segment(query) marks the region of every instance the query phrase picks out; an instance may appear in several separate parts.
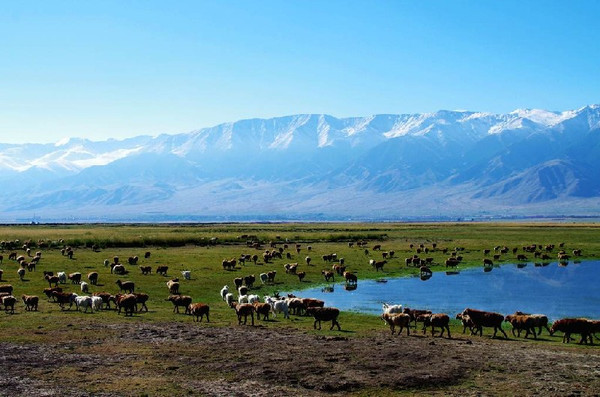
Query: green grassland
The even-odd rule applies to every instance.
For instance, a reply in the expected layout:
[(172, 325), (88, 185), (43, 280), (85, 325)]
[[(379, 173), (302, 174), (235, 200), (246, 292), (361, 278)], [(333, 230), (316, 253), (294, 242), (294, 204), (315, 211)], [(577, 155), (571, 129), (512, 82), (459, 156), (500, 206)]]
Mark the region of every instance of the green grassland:
[[(204, 302), (211, 306), (211, 322), (200, 326), (237, 326), (237, 318), (220, 298), (219, 291), (224, 284), (233, 288), (233, 278), (254, 274), (258, 280), (251, 292), (262, 296), (276, 292), (296, 290), (325, 283), (320, 270), (332, 268), (320, 256), (336, 252), (338, 258), (344, 258), (347, 268), (361, 279), (404, 276), (418, 273), (418, 268), (405, 266), (404, 259), (416, 253), (409, 246), (423, 244), (431, 249), (433, 242), (438, 248), (420, 256), (434, 257), (433, 270), (445, 270), (444, 262), (448, 255), (441, 252), (443, 248), (463, 247), (461, 268), (482, 265), (483, 249), (491, 249), (495, 246), (520, 247), (532, 244), (564, 244), (565, 250), (582, 249), (584, 258), (600, 258), (600, 224), (582, 224), (459, 223), (455, 224), (316, 224), (188, 224), (166, 225), (17, 225), (0, 227), (0, 241), (18, 241), (18, 255), (26, 255), (21, 245), (27, 241), (31, 244), (32, 254), (39, 250), (43, 254), (36, 271), (27, 273), (23, 282), (17, 276), (18, 263), (7, 258), (12, 249), (4, 249), (1, 268), (4, 272), (2, 283), (14, 285), (14, 295), (19, 297), (23, 294), (40, 296), (39, 312), (26, 312), (20, 302), (15, 315), (0, 313), (0, 340), (15, 342), (38, 342), (50, 337), (60, 337), (67, 325), (123, 321), (192, 322), (191, 316), (173, 314), (166, 283), (168, 279), (179, 276), (181, 283), (180, 293), (193, 297), (193, 302)], [(138, 292), (149, 293), (149, 313), (139, 313), (128, 319), (112, 310), (83, 314), (74, 309), (62, 311), (56, 304), (48, 302), (42, 291), (48, 284), (41, 275), (43, 271), (81, 272), (85, 281), (89, 272), (96, 271), (100, 274), (97, 286), (90, 286), (90, 292), (104, 291), (118, 293), (117, 279), (134, 281)], [(332, 334), (362, 337), (384, 326), (378, 317), (354, 313), (343, 313), (339, 319), (344, 331), (320, 331)], [(279, 317), (266, 323), (267, 327), (292, 327), (312, 332), (312, 319), (293, 315), (289, 321)], [(227, 258), (237, 258), (242, 254), (259, 254), (258, 264), (247, 262), (232, 271), (224, 270), (220, 262)], [(142, 275), (138, 267), (126, 263), (129, 256), (139, 256), (138, 265), (169, 266), (168, 277), (155, 274)], [(382, 251), (395, 250), (395, 256), (384, 266), (384, 272), (376, 272), (369, 264), (369, 259), (382, 260), (381, 252), (371, 250), (374, 244), (382, 244)], [(282, 258), (263, 264), (262, 253), (271, 242), (278, 242), (277, 247), (289, 246)], [(130, 273), (119, 276), (110, 273), (110, 268), (103, 265), (105, 258), (110, 260), (117, 255)], [(283, 264), (299, 262), (299, 270), (307, 273), (303, 283), (294, 275), (285, 273)], [(271, 270), (277, 270), (276, 283), (261, 285), (257, 275)], [(72, 260), (60, 253), (63, 246), (71, 246), (74, 251)], [(61, 286), (67, 291), (80, 293), (79, 286), (68, 283)], [(510, 263), (516, 261), (512, 252), (503, 256), (499, 263)], [(261, 241), (261, 249), (250, 248), (246, 245), (249, 240)], [(192, 280), (182, 280), (181, 270), (192, 270)], [(348, 242), (367, 242), (366, 248), (349, 247)], [(313, 259), (309, 267), (304, 260), (307, 255)], [(299, 254), (295, 249), (295, 244), (302, 244)], [(150, 252), (150, 258), (144, 258), (144, 252)], [(284, 258), (289, 251), (292, 259)]]

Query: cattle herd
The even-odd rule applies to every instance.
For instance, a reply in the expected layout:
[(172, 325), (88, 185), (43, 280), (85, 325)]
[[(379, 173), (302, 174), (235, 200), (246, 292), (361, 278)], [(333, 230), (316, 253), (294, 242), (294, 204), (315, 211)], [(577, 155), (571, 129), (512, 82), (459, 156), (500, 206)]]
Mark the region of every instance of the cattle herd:
[[(277, 274), (276, 269), (259, 274), (258, 280), (254, 274), (232, 279), (236, 289), (231, 292), (228, 284), (222, 287), (220, 295), (224, 303), (234, 311), (239, 324), (254, 324), (255, 317), (264, 321), (281, 313), (286, 320), (292, 315), (314, 317), (313, 328), (321, 330), (321, 322), (331, 322), (330, 330), (342, 328), (338, 320), (340, 312), (337, 308), (325, 306), (325, 301), (311, 298), (300, 298), (293, 295), (281, 296), (277, 293), (262, 298), (256, 294), (251, 293), (256, 282), (273, 285)], [(89, 312), (110, 309), (112, 303), (117, 313), (132, 316), (137, 312), (148, 312), (148, 294), (137, 292), (135, 282), (118, 279), (115, 284), (118, 293), (100, 292), (89, 293), (90, 285), (97, 285), (100, 272), (92, 271), (85, 276), (89, 282), (84, 281), (81, 273), (43, 271), (43, 276), (49, 285), (43, 291), (49, 302), (55, 302), (62, 310), (71, 309), (74, 304), (78, 311)], [(558, 331), (563, 332), (563, 343), (570, 341), (573, 334), (580, 335), (579, 343), (593, 344), (596, 332), (600, 332), (600, 322), (581, 318), (568, 318), (557, 320), (550, 326), (547, 315), (518, 312), (507, 315), (467, 308), (455, 316), (463, 324), (463, 335), (468, 329), (472, 335), (483, 335), (483, 328), (493, 328), (493, 338), (499, 333), (508, 339), (503, 323), (511, 324), (513, 337), (519, 336), (538, 338), (544, 329), (551, 335)], [(439, 336), (451, 337), (450, 324), (451, 318), (448, 314), (384, 304), (381, 318), (390, 328), (392, 334), (406, 330), (407, 335), (421, 323), (423, 334), (430, 327), (432, 336), (439, 330)], [(464, 248), (441, 249), (434, 243), (429, 246), (410, 244), (410, 250), (414, 250), (414, 255), (404, 258), (404, 265), (418, 267), (422, 278), (430, 277), (432, 273), (431, 267), (436, 264), (430, 253), (441, 251), (447, 258), (437, 265), (455, 268), (462, 262)], [(173, 304), (173, 312), (191, 315), (195, 321), (209, 320), (210, 308), (206, 303), (194, 303), (192, 297), (180, 294), (180, 279), (172, 278), (165, 283), (169, 301)], [(529, 253), (541, 260), (549, 260), (556, 247), (549, 244), (544, 246), (534, 244), (522, 247), (523, 252), (503, 246), (483, 250), (483, 267), (492, 266), (505, 255), (512, 253), (518, 261), (527, 261)], [(290, 248), (286, 243), (279, 247), (272, 242), (270, 248), (258, 255), (243, 254), (236, 258), (223, 259), (222, 266), (224, 272), (238, 269), (237, 264), (245, 265), (247, 261), (257, 263), (261, 257), (265, 265), (276, 259), (291, 258)], [(320, 272), (326, 282), (335, 282), (335, 276), (341, 277), (349, 288), (356, 287), (359, 278), (336, 253), (326, 253), (319, 258), (329, 267)], [(24, 255), (14, 250), (15, 242), (1, 242), (2, 252), (11, 247), (8, 259), (17, 263), (17, 274), (22, 282), (26, 272), (34, 272), (42, 257), (42, 251), (32, 252), (28, 243), (22, 245)], [(373, 245), (370, 252), (365, 241), (347, 243), (349, 248), (358, 247), (367, 255), (375, 251), (380, 252), (382, 260), (369, 259), (368, 263), (376, 272), (383, 271), (386, 264), (395, 257), (395, 250), (384, 251), (380, 244)], [(14, 313), (17, 300), (13, 293), (14, 289), (11, 284), (1, 284), (0, 289), (0, 301), (6, 313)], [(127, 275), (126, 267), (116, 255), (111, 261), (107, 259), (102, 263), (112, 274)], [(296, 276), (301, 283), (307, 275), (297, 263), (284, 263), (283, 268), (285, 274)], [(21, 298), (26, 311), (38, 311), (39, 296), (22, 294)], [(127, 265), (138, 267), (142, 274), (149, 275), (153, 267), (139, 264), (137, 255), (127, 258)], [(68, 283), (79, 286), (81, 294), (63, 291), (63, 286)], [(555, 257), (560, 261), (567, 261), (570, 257), (561, 246)], [(154, 272), (167, 277), (169, 266), (159, 265)], [(66, 246), (61, 249), (61, 254), (73, 259), (73, 248)], [(191, 270), (185, 270), (180, 272), (184, 280), (191, 280)], [(315, 266), (315, 261), (307, 255), (304, 259), (306, 266)], [(299, 255), (303, 248), (300, 244), (295, 244), (291, 250)], [(261, 244), (254, 241), (248, 247), (262, 249)], [(574, 249), (571, 255), (582, 256), (581, 250)], [(0, 268), (0, 282), (5, 272)], [(152, 254), (146, 251), (144, 258), (149, 258)], [(306, 251), (313, 252), (312, 246), (308, 246)], [(5, 258), (0, 254), (0, 265)]]

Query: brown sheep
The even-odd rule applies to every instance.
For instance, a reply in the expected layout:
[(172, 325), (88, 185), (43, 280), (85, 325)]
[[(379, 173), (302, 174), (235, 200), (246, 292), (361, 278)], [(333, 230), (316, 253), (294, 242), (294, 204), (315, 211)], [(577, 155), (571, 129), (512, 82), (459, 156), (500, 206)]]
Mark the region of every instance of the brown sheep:
[(530, 333), (533, 333), (534, 339), (538, 339), (535, 330), (537, 323), (531, 316), (525, 315), (510, 314), (505, 317), (505, 321), (510, 323), (512, 326), (512, 333), (515, 337), (515, 329), (518, 330), (519, 338), (521, 330), (526, 330), (525, 338), (527, 338)]
[(564, 318), (554, 322), (550, 330), (550, 335), (553, 335), (556, 331), (560, 331), (564, 333), (562, 343), (569, 343), (571, 338), (570, 337), (572, 333), (581, 334), (581, 339), (579, 344), (587, 343), (588, 338), (593, 342), (592, 337), (592, 333), (594, 329), (593, 323), (586, 319), (582, 318)]
[(268, 282), (269, 282), (273, 283), (276, 275), (276, 271), (274, 270), (272, 271), (267, 272)]
[(105, 292), (95, 292), (94, 291), (93, 296), (98, 296), (102, 298), (104, 306), (105, 304), (107, 308), (110, 309), (110, 303), (112, 300), (115, 304), (116, 302), (115, 297), (109, 293)]
[(209, 311), (210, 309), (208, 305), (201, 303), (193, 303), (195, 304), (190, 304), (188, 307), (188, 311), (190, 315), (194, 316), (196, 322), (201, 322), (204, 316), (206, 314), (207, 322), (211, 322), (209, 320)]
[(548, 326), (549, 321), (547, 316), (542, 314), (529, 314), (518, 311), (517, 311), (513, 314), (518, 315), (527, 315), (533, 318), (535, 323), (534, 327), (538, 327), (538, 335), (541, 335), (542, 331), (542, 327), (544, 327), (550, 334), (550, 329)]
[(460, 319), (462, 323), (463, 327), (463, 334), (465, 334), (467, 328), (469, 328), (471, 332), (471, 335), (474, 335), (474, 329), (475, 326), (468, 315), (464, 315), (461, 313), (456, 314), (456, 319)]
[[(136, 304), (141, 304), (140, 313), (143, 309), (144, 310), (148, 313), (148, 308), (146, 304), (149, 298), (149, 295), (145, 293), (135, 293), (133, 294), (136, 298)], [(103, 297), (103, 301), (104, 303), (104, 299)]]
[[(342, 331), (340, 325), (337, 319), (340, 313), (339, 309), (331, 307), (308, 307), (305, 314), (313, 316), (315, 320), (312, 328), (321, 330), (321, 321), (331, 321), (332, 323), (330, 330), (333, 330), (334, 325), (338, 327), (338, 331)], [(317, 323), (319, 324), (317, 329)]]
[(134, 292), (135, 286), (134, 282), (130, 281), (128, 281), (122, 282), (121, 280), (117, 280), (115, 283), (119, 286), (121, 292), (122, 291), (127, 291), (131, 294)]
[(67, 276), (70, 281), (71, 279), (72, 284), (80, 284), (81, 282), (81, 273), (77, 272), (73, 272), (75, 273), (72, 273)]
[(55, 287), (53, 288), (44, 288), (43, 292), (47, 297), (49, 301), (51, 299), (49, 298), (54, 298), (53, 295), (53, 291), (60, 292), (64, 291), (59, 287)]
[(303, 272), (298, 272), (297, 275), (300, 282), (302, 282), (306, 275), (306, 272), (302, 271)]
[(385, 260), (381, 261), (377, 261), (373, 262), (373, 266), (377, 272), (378, 271), (381, 269), (383, 272), (383, 269), (384, 265), (388, 262)]
[(343, 271), (343, 276), (348, 284), (356, 284), (357, 282), (357, 277), (355, 274), (345, 271), (344, 273)]
[(173, 311), (175, 313), (179, 313), (179, 307), (185, 307), (185, 314), (187, 314), (189, 309), (189, 305), (192, 303), (192, 299), (190, 296), (180, 295), (170, 295), (167, 299), (167, 300), (172, 302), (174, 306)]
[(248, 303), (244, 303), (240, 304), (235, 302), (232, 306), (235, 310), (238, 318), (238, 324), (241, 325), (242, 323), (241, 319), (244, 317), (244, 325), (248, 324), (247, 323), (247, 317), (251, 315), (251, 325), (254, 326), (254, 313), (255, 309), (253, 305)]
[(449, 326), (449, 315), (442, 313), (437, 313), (431, 314), (424, 315), (423, 324), (423, 328), (424, 334), (427, 327), (431, 325), (431, 332), (434, 337), (434, 329), (437, 327), (441, 328), (440, 338), (442, 337), (445, 329), (447, 331), (448, 337), (451, 340), (451, 336)]
[(45, 278), (47, 282), (48, 280), (49, 286), (51, 288), (53, 283), (57, 288), (60, 280), (58, 276), (54, 276), (46, 275)]
[(39, 297), (37, 296), (22, 295), (22, 300), (26, 307), (25, 310), (28, 311), (37, 311), (38, 307)]
[(405, 313), (383, 313), (381, 317), (390, 327), (392, 335), (395, 333), (395, 327), (397, 326), (400, 328), (398, 334), (399, 336), (405, 327), (406, 328), (408, 337), (410, 334), (410, 325), (411, 319), (409, 315)]
[(259, 316), (263, 315), (263, 320), (268, 320), (268, 317), (272, 309), (271, 310), (271, 305), (267, 303), (255, 302), (254, 301), (253, 305), (258, 319), (262, 318)]
[(74, 294), (66, 292), (53, 291), (52, 294), (55, 302), (57, 302), (61, 308), (61, 310), (64, 310), (64, 305), (68, 303), (69, 305), (69, 309), (71, 308), (75, 298)]
[(156, 274), (160, 274), (164, 276), (167, 276), (168, 268), (168, 266), (160, 265), (162, 266), (157, 266), (156, 270)]
[(507, 335), (502, 328), (502, 324), (504, 320), (504, 316), (498, 313), (482, 311), (474, 309), (467, 308), (461, 313), (464, 315), (468, 315), (473, 323), (476, 330), (475, 335), (479, 331), (481, 337), (483, 327), (494, 327), (494, 331), (493, 338), (499, 329), (506, 339), (508, 339)]
[(115, 300), (116, 305), (118, 308), (118, 313), (120, 314), (122, 308), (126, 317), (129, 312), (129, 316), (133, 316), (133, 312), (137, 310), (137, 300), (134, 294), (126, 294), (124, 295), (118, 295)]
[(326, 282), (329, 282), (330, 280), (335, 281), (334, 277), (334, 273), (335, 272), (331, 271), (322, 270), (321, 274), (324, 276)]
[(152, 267), (150, 266), (141, 266), (139, 267), (143, 275), (147, 275), (151, 273), (152, 269)]
[(179, 290), (180, 284), (178, 281), (178, 279), (174, 279), (167, 281), (167, 283), (166, 284), (168, 288), (170, 294), (175, 295), (175, 294), (179, 294)]

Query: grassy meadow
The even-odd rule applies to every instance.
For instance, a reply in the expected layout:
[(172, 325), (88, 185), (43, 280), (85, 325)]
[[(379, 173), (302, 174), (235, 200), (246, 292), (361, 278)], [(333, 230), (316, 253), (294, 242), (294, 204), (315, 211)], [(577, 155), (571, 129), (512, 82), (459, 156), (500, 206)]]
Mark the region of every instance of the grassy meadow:
[[(482, 266), (483, 249), (491, 249), (495, 246), (520, 247), (532, 244), (564, 244), (565, 250), (582, 249), (584, 258), (600, 258), (600, 224), (459, 223), (426, 224), (188, 224), (166, 225), (13, 225), (0, 227), (0, 240), (7, 242), (18, 240), (17, 249), (3, 249), (2, 284), (12, 284), (17, 298), (24, 294), (40, 296), (39, 312), (26, 312), (20, 300), (14, 315), (0, 313), (0, 340), (15, 342), (40, 342), (47, 338), (78, 337), (74, 332), (65, 333), (65, 329), (89, 326), (97, 322), (192, 322), (192, 317), (173, 313), (165, 281), (179, 276), (182, 294), (191, 296), (193, 301), (210, 304), (210, 323), (201, 323), (202, 327), (238, 326), (235, 314), (220, 298), (219, 291), (224, 284), (234, 289), (233, 278), (254, 274), (258, 280), (250, 293), (264, 295), (294, 290), (325, 283), (320, 270), (331, 268), (331, 263), (325, 263), (320, 256), (333, 253), (344, 259), (348, 270), (356, 273), (359, 279), (390, 277), (417, 274), (419, 269), (405, 266), (405, 258), (416, 253), (409, 245), (432, 247), (433, 242), (437, 248), (420, 257), (434, 257), (433, 271), (446, 269), (443, 264), (448, 255), (442, 252), (442, 248), (462, 247), (463, 262), (459, 267)], [(42, 291), (48, 284), (43, 278), (43, 270), (57, 272), (81, 272), (85, 282), (88, 272), (99, 272), (98, 286), (90, 286), (90, 292), (106, 291), (113, 294), (118, 292), (117, 279), (134, 281), (138, 292), (149, 293), (149, 313), (138, 313), (129, 319), (110, 310), (84, 314), (73, 309), (61, 311), (57, 304), (48, 301)], [(279, 318), (267, 322), (255, 321), (268, 327), (291, 327), (311, 332), (324, 332), (331, 335), (366, 336), (374, 330), (381, 331), (383, 326), (379, 317), (352, 313), (342, 313), (340, 320), (342, 331), (312, 331), (312, 318), (292, 316), (290, 320)], [(17, 273), (18, 263), (7, 258), (11, 250), (28, 257), (21, 245), (30, 241), (32, 254), (39, 250), (42, 256), (35, 272), (26, 272), (24, 281), (20, 281)], [(237, 258), (242, 254), (259, 254), (259, 260), (256, 265), (250, 261), (231, 271), (223, 270), (222, 259)], [(384, 272), (376, 272), (369, 264), (369, 259), (383, 260), (381, 252), (371, 250), (375, 244), (380, 244), (383, 251), (395, 250), (395, 255), (384, 267)], [(277, 247), (289, 246), (283, 257), (264, 264), (261, 255), (271, 242), (277, 242)], [(102, 262), (117, 255), (130, 273), (116, 276)], [(296, 275), (285, 274), (283, 264), (299, 262), (298, 271), (306, 271), (306, 277), (301, 283)], [(152, 266), (153, 274), (143, 276), (137, 266), (127, 264), (127, 257), (139, 256), (139, 264)], [(277, 270), (274, 283), (262, 285), (258, 279), (259, 273)], [(168, 277), (157, 275), (154, 271), (159, 264), (169, 266)], [(60, 286), (66, 291), (80, 293), (79, 285), (68, 283)], [(72, 260), (60, 253), (63, 246), (72, 246), (74, 253)], [(356, 246), (349, 247), (348, 242), (365, 241), (368, 252)], [(510, 263), (516, 260), (511, 251), (497, 263)], [(252, 239), (263, 244), (259, 250), (246, 245)], [(191, 270), (192, 280), (183, 280), (181, 270)], [(306, 255), (313, 258), (309, 267), (305, 261)], [(298, 254), (295, 249), (296, 243), (302, 245)], [(144, 258), (144, 252), (150, 252), (150, 258)], [(289, 251), (292, 259), (284, 257)], [(556, 257), (557, 247), (551, 256)], [(532, 261), (534, 255), (526, 254)]]

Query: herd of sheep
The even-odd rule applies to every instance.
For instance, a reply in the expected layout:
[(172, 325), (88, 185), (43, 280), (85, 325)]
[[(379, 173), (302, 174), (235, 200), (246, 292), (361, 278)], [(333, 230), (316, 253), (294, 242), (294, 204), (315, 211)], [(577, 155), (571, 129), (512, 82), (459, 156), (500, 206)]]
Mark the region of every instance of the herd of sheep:
[[(44, 271), (43, 275), (49, 286), (43, 290), (49, 301), (57, 303), (62, 310), (74, 306), (82, 312), (110, 309), (112, 303), (118, 312), (130, 316), (139, 311), (147, 311), (148, 294), (135, 292), (135, 282), (116, 280), (119, 293), (96, 292), (90, 294), (89, 285), (97, 285), (99, 273), (94, 271), (87, 274), (87, 282), (82, 280), (83, 275), (79, 272), (72, 273)], [(340, 312), (336, 307), (325, 307), (325, 301), (309, 298), (300, 298), (290, 295), (283, 297), (278, 294), (262, 297), (251, 293), (257, 278), (253, 275), (234, 278), (235, 291), (231, 291), (226, 284), (220, 291), (220, 295), (225, 304), (234, 310), (239, 324), (247, 324), (249, 316), (253, 326), (255, 316), (266, 321), (271, 313), (275, 318), (279, 312), (286, 320), (290, 314), (312, 316), (314, 320), (313, 328), (320, 329), (322, 321), (331, 321), (330, 330), (336, 327), (341, 330), (338, 320)], [(498, 331), (507, 336), (501, 325), (506, 321), (511, 324), (513, 335), (524, 330), (526, 339), (530, 334), (536, 339), (544, 326), (551, 335), (558, 330), (564, 333), (563, 342), (569, 342), (571, 334), (581, 334), (580, 343), (593, 343), (594, 334), (600, 331), (600, 322), (583, 319), (564, 319), (557, 321), (549, 329), (547, 317), (539, 314), (530, 315), (519, 312), (505, 316), (500, 314), (467, 308), (456, 316), (463, 323), (463, 333), (469, 328), (472, 334), (482, 334), (483, 327), (494, 327), (494, 338)], [(444, 313), (433, 313), (429, 311), (404, 308), (400, 305), (384, 305), (382, 319), (394, 334), (398, 327), (398, 336), (405, 328), (408, 336), (411, 327), (416, 329), (418, 321), (423, 324), (423, 333), (429, 326), (433, 336), (438, 328), (442, 337), (445, 332), (450, 339), (450, 316)], [(169, 293), (167, 300), (173, 304), (173, 313), (179, 313), (180, 307), (197, 321), (209, 320), (210, 307), (204, 303), (193, 303), (190, 296), (179, 294), (180, 282), (178, 278), (169, 280), (165, 283)], [(342, 277), (349, 286), (356, 285), (358, 279), (355, 273), (348, 270), (345, 260), (334, 253), (321, 255), (322, 261), (332, 267), (320, 271), (326, 282), (335, 281), (335, 275)], [(432, 257), (420, 257), (438, 249), (434, 243), (429, 248), (423, 244), (416, 246), (411, 244), (410, 249), (415, 251), (414, 255), (405, 258), (405, 265), (418, 267), (423, 280), (431, 276), (431, 266), (435, 265)], [(43, 256), (40, 250), (33, 255), (29, 246), (24, 244), (25, 255), (19, 255), (17, 251), (10, 252), (8, 259), (19, 263), (17, 274), (22, 281), (26, 271), (33, 272)], [(9, 284), (0, 285), (0, 301), (7, 313), (14, 313), (17, 300), (13, 294), (13, 286)], [(265, 264), (275, 259), (292, 258), (286, 244), (279, 248), (272, 243), (270, 249), (264, 250), (261, 256)], [(381, 245), (375, 244), (370, 251), (380, 251), (382, 260), (369, 259), (368, 263), (377, 272), (383, 269), (390, 259), (395, 258), (395, 250), (383, 251)], [(222, 266), (224, 271), (235, 270), (238, 263), (243, 265), (250, 261), (257, 263), (260, 256), (243, 254), (238, 258), (223, 259)], [(555, 245), (531, 245), (522, 247), (524, 252), (532, 253), (535, 258), (548, 259)], [(462, 261), (461, 248), (438, 250), (450, 256), (442, 263), (447, 267), (455, 267)], [(517, 261), (527, 261), (527, 256), (514, 248), (496, 246), (492, 259), (497, 260), (510, 252), (517, 255)], [(287, 263), (282, 266), (286, 274), (294, 275), (301, 281), (307, 276), (298, 263)], [(104, 264), (114, 274), (123, 275), (128, 272), (117, 256), (111, 261), (105, 259)], [(39, 296), (21, 295), (26, 311), (38, 311)], [(263, 284), (274, 283), (277, 272), (273, 270), (259, 274), (258, 280)], [(128, 265), (137, 266), (143, 274), (149, 274), (153, 269), (149, 266), (138, 265), (138, 256), (127, 258)], [(63, 291), (61, 285), (69, 282), (79, 286), (81, 294)], [(492, 266), (491, 249), (485, 249), (483, 253), (483, 267)], [(347, 243), (350, 248), (357, 246), (364, 250), (365, 255), (370, 255), (365, 241)], [(62, 255), (73, 258), (73, 249), (65, 246), (61, 251)], [(168, 266), (161, 265), (154, 270), (158, 274), (167, 275)], [(557, 255), (560, 261), (568, 260), (569, 256), (562, 248)], [(191, 280), (191, 271), (185, 270), (180, 272), (184, 280)], [(315, 265), (312, 258), (308, 255), (303, 259), (307, 266)], [(249, 247), (262, 249), (260, 244), (253, 242)], [(295, 244), (296, 254), (300, 254), (301, 244)], [(581, 256), (581, 250), (573, 250), (573, 256)], [(150, 252), (146, 252), (144, 258), (150, 258)], [(0, 269), (0, 282), (4, 271)], [(312, 247), (308, 245), (307, 250), (312, 252)], [(4, 258), (0, 254), (0, 265)]]

